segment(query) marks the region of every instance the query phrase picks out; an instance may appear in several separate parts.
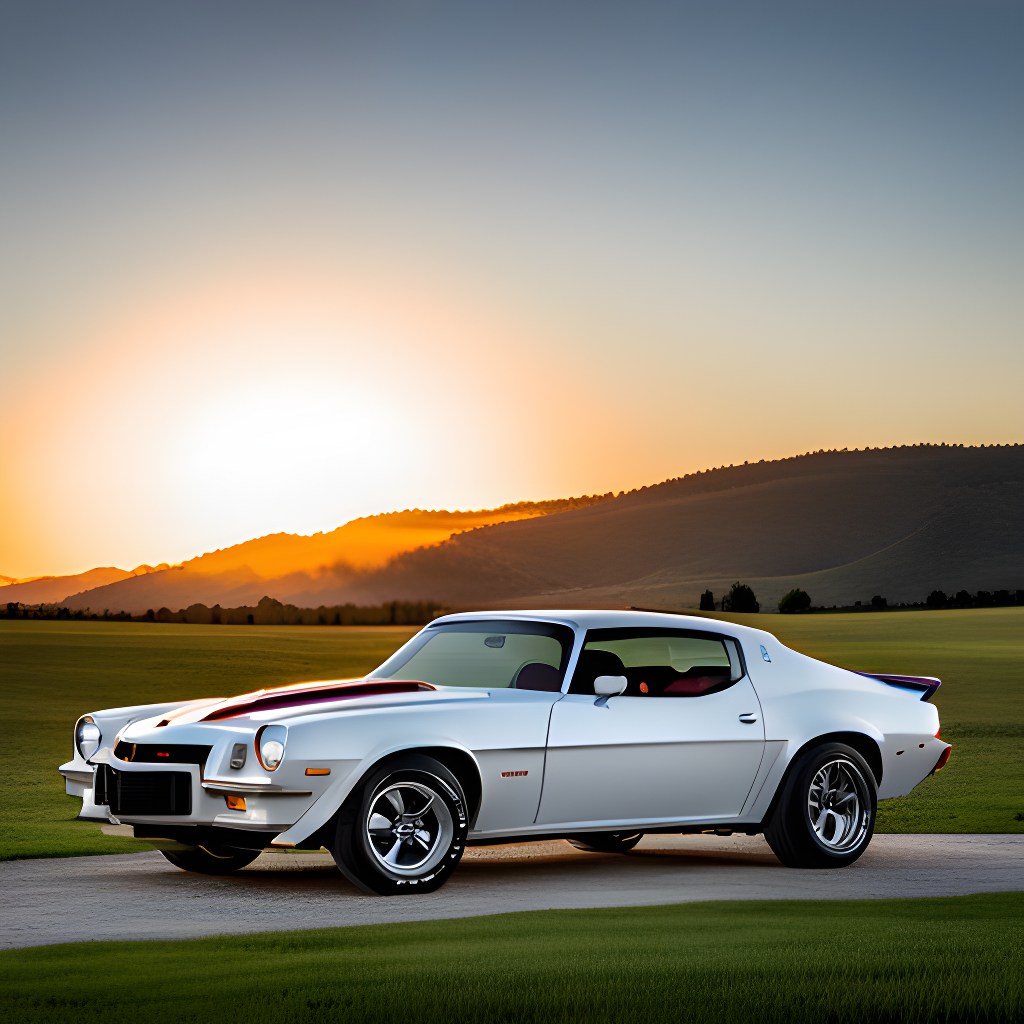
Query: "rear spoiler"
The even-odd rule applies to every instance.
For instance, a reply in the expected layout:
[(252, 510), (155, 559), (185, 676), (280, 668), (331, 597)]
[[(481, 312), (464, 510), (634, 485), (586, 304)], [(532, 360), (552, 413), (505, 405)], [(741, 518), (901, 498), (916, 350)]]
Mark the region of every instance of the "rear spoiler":
[(880, 681), (892, 686), (921, 692), (921, 701), (928, 701), (941, 685), (941, 680), (935, 677), (926, 677), (858, 672), (857, 674)]

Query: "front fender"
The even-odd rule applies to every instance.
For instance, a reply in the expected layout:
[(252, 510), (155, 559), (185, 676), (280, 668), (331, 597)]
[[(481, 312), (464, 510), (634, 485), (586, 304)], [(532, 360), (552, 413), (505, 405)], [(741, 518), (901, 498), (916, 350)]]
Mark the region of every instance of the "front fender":
[(473, 752), (463, 745), (446, 737), (425, 737), (414, 744), (379, 745), (360, 760), (350, 762), (352, 768), (347, 774), (337, 779), (306, 811), (294, 825), (276, 837), (271, 846), (278, 847), (294, 847), (308, 838), (330, 821), (348, 797), (373, 768), (386, 758), (398, 753), (440, 748), (453, 750), (470, 759), (479, 774), (480, 766)]

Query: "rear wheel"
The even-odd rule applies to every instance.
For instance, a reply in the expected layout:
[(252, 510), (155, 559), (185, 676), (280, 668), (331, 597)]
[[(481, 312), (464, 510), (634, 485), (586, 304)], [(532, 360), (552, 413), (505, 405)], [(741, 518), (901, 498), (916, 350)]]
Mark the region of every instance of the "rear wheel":
[(569, 838), (568, 842), (577, 849), (589, 852), (610, 853), (625, 853), (635, 847), (644, 834), (640, 832), (622, 831), (624, 832), (591, 833)]
[(259, 856), (260, 851), (243, 850), (216, 846), (201, 846), (191, 850), (160, 850), (164, 857), (174, 865), (186, 871), (211, 875), (220, 875), (230, 873), (248, 865)]
[(446, 881), (463, 855), (468, 827), (465, 796), (457, 779), (442, 764), (422, 754), (397, 757), (382, 766), (348, 799), (340, 812), (333, 853), (339, 868), (348, 879), (368, 893), (386, 895), (425, 893), (434, 891)]
[(772, 850), (783, 864), (790, 867), (831, 868), (847, 866), (857, 860), (867, 847), (873, 835), (877, 801), (875, 780), (870, 768), (858, 752), (841, 743), (827, 743), (814, 748), (801, 755), (790, 771), (772, 818), (764, 834)]

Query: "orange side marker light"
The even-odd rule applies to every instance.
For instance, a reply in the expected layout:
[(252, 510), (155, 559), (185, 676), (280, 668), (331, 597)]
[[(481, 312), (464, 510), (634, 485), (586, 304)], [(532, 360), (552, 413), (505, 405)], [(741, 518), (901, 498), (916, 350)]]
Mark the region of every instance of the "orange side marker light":
[(331, 769), (327, 768), (308, 768), (304, 771), (306, 776), (325, 776), (330, 774)]
[(247, 810), (244, 796), (226, 794), (226, 802), (228, 809), (243, 811)]

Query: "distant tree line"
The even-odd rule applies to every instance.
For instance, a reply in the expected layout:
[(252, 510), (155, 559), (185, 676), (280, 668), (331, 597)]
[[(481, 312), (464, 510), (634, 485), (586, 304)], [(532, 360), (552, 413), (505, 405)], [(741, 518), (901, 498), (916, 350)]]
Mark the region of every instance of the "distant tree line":
[(123, 611), (112, 613), (108, 609), (99, 614), (88, 609), (74, 611), (58, 605), (27, 606), (8, 601), (5, 617), (9, 619), (31, 619), (117, 621), (241, 625), (343, 625), (347, 626), (392, 625), (411, 626), (424, 625), (450, 610), (438, 603), (430, 601), (412, 602), (395, 601), (373, 606), (361, 606), (350, 603), (314, 608), (299, 608), (265, 596), (256, 606), (243, 606), (235, 608), (208, 607), (202, 604), (195, 604), (175, 612), (167, 608), (151, 609), (140, 615), (132, 615)]
[(99, 614), (88, 609), (73, 610), (56, 604), (27, 605), (17, 602), (7, 602), (4, 617), (10, 619), (48, 619), (125, 621), (140, 620), (142, 616), (134, 616), (124, 611), (112, 612), (108, 609)]
[[(950, 596), (940, 590), (932, 591), (924, 602), (899, 602), (891, 604), (883, 595), (874, 595), (867, 604), (857, 600), (852, 606), (813, 607), (810, 595), (801, 589), (793, 588), (777, 603), (779, 612), (785, 614), (834, 611), (879, 611), (903, 609), (979, 608), (1024, 605), (1024, 590), (979, 591), (973, 594), (964, 589)], [(720, 602), (716, 602), (712, 590), (705, 590), (700, 598), (699, 607), (701, 611), (758, 612), (760, 607), (753, 590), (747, 585), (736, 582)]]
[(779, 602), (779, 612), (791, 613), (826, 611), (881, 611), (900, 609), (932, 609), (1001, 607), (1019, 605), (1024, 606), (1024, 590), (979, 591), (973, 594), (964, 589), (951, 596), (940, 590), (932, 591), (924, 602), (899, 602), (891, 604), (884, 596), (874, 595), (867, 604), (857, 600), (853, 606), (812, 607), (810, 596), (801, 590), (795, 589), (788, 592)]
[(992, 592), (979, 591), (972, 595), (966, 590), (959, 591), (949, 597), (941, 590), (931, 591), (925, 602), (926, 607), (933, 608), (961, 608), (1024, 605), (1024, 590), (1018, 589), (1014, 591), (1003, 589)]

